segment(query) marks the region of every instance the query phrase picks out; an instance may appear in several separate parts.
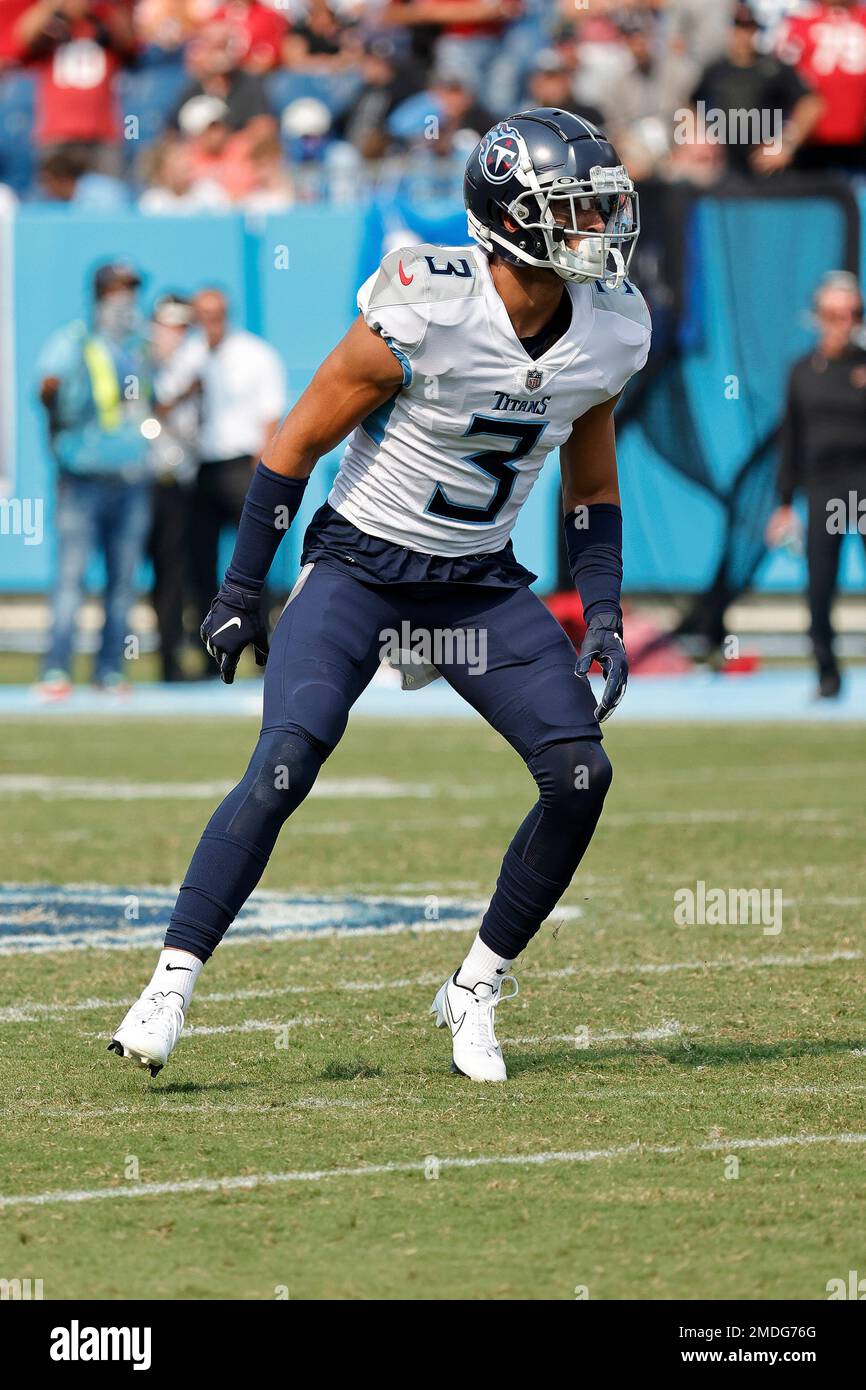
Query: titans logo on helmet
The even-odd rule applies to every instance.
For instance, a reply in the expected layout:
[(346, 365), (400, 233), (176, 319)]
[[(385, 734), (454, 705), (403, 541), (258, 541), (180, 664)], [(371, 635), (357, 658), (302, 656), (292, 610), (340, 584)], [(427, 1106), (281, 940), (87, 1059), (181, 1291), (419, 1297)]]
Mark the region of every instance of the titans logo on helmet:
[(504, 122), (490, 130), (482, 142), (479, 152), (479, 161), (486, 177), (490, 182), (497, 183), (505, 182), (513, 173), (517, 165), (519, 157), (519, 139), (516, 131)]

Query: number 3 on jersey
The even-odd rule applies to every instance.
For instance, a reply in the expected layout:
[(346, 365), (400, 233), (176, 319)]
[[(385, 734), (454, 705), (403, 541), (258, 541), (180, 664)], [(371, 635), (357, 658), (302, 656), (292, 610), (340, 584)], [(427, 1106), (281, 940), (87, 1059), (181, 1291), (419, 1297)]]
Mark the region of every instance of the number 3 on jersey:
[(504, 450), (488, 449), (464, 456), (465, 460), (491, 478), (495, 484), (493, 495), (486, 505), (457, 504), (449, 500), (441, 484), (437, 483), (426, 510), (429, 514), (465, 523), (484, 525), (493, 523), (509, 499), (517, 478), (516, 462), (530, 452), (538, 441), (548, 422), (510, 420), (474, 414), (465, 432), (466, 436), (481, 434), (497, 436), (509, 441), (512, 447)]

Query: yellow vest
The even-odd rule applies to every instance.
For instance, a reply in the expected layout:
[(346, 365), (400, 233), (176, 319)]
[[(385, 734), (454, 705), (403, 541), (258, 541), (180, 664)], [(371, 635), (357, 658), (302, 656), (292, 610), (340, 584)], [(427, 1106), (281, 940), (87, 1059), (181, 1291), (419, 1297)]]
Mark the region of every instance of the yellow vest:
[(114, 362), (107, 348), (96, 339), (88, 339), (84, 346), (84, 358), (89, 374), (92, 393), (98, 416), (100, 425), (105, 432), (113, 432), (119, 429), (122, 423), (121, 390)]

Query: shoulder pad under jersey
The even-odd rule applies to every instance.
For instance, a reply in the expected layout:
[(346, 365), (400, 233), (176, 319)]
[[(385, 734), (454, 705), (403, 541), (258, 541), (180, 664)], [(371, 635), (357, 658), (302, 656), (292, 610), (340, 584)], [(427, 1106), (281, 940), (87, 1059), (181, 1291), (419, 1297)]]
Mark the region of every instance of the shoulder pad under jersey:
[(444, 302), (479, 295), (481, 291), (472, 251), (470, 247), (440, 247), (430, 243), (395, 249), (384, 257), (370, 293), (367, 308), (368, 312), (400, 304), (420, 305)]
[(615, 289), (610, 288), (598, 279), (591, 283), (593, 306), (596, 310), (615, 313), (640, 325), (649, 332), (651, 328), (651, 319), (648, 307), (640, 290), (630, 280), (625, 280), (622, 285)]

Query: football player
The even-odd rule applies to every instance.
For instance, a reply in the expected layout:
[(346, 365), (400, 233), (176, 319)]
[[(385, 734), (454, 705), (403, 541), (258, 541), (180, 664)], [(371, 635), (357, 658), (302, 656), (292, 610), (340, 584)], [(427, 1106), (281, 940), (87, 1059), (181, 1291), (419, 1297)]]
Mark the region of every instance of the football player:
[[(386, 634), (410, 630), (428, 634), (463, 632), (484, 640), (454, 645), (431, 664), (524, 758), (540, 794), (507, 849), (493, 896), (467, 956), (437, 992), (431, 1011), (452, 1033), (452, 1069), (477, 1080), (504, 1081), (507, 1072), (494, 1027), (494, 1008), (518, 990), (511, 968), (569, 885), (594, 832), (612, 776), (599, 728), (623, 696), (628, 672), (621, 626), (622, 529), (613, 414), (620, 392), (647, 358), (651, 324), (643, 298), (627, 277), (639, 227), (637, 194), (613, 147), (596, 127), (565, 111), (544, 108), (518, 114), (490, 129), (467, 160), (464, 191), (473, 246), (415, 245), (392, 251), (358, 293), (359, 317), (318, 371), (269, 446), (250, 486), (230, 567), (202, 627), (202, 637), (228, 683), (247, 644), (265, 668), (263, 727), (246, 773), (211, 817), (183, 881), (154, 976), (113, 1036), (111, 1048), (157, 1073), (177, 1041), (197, 975), (256, 886), (286, 820), (303, 800), (345, 729), (350, 709), (381, 664)], [(509, 534), (548, 453), (559, 448), (567, 551), (588, 627), (577, 665), (570, 640), (529, 586), (535, 577), (515, 559)], [(332, 491), (305, 533), (300, 574), (269, 644), (259, 599), (269, 567), (317, 460), (349, 436)], [(595, 659), (607, 678), (597, 704), (586, 676)]]

